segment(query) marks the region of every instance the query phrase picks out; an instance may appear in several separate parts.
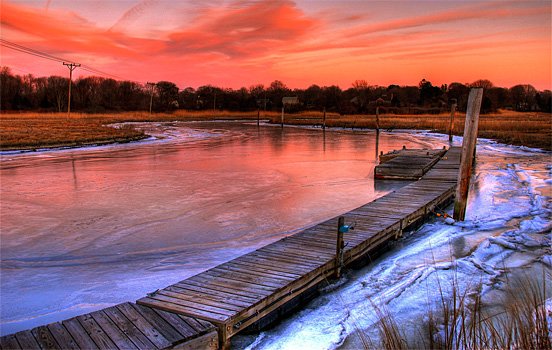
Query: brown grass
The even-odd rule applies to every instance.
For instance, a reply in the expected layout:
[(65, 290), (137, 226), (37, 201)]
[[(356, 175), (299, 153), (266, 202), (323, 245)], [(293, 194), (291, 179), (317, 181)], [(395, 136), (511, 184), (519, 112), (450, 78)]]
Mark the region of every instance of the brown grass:
[[(533, 112), (500, 111), (497, 113), (481, 115), (479, 126), (479, 137), (493, 139), (507, 144), (528, 146), (552, 151), (552, 115), (548, 113)], [(443, 133), (448, 133), (450, 114), (440, 114), (438, 115), (380, 115), (380, 128), (386, 130), (405, 129), (430, 130)], [(362, 128), (376, 129), (376, 119), (374, 115), (353, 115), (343, 116), (328, 113), (326, 117), (326, 126), (331, 127)], [(304, 125), (322, 125), (322, 113), (312, 112), (286, 115), (285, 124)], [(463, 135), (465, 114), (456, 112), (454, 120), (453, 135)], [(281, 117), (278, 115), (272, 118), (272, 122), (279, 123)]]
[[(44, 147), (71, 146), (117, 142), (126, 142), (143, 138), (148, 136), (130, 126), (126, 126), (118, 129), (106, 126), (107, 124), (125, 122), (218, 120), (257, 120), (257, 112), (199, 111), (180, 111), (172, 113), (158, 113), (151, 115), (146, 112), (134, 112), (107, 114), (91, 114), (73, 113), (69, 119), (65, 113), (0, 113), (0, 150), (25, 149), (32, 149)], [(533, 112), (529, 113), (503, 111), (499, 113), (481, 116), (479, 132), (480, 137), (489, 138), (506, 143), (552, 150), (552, 118), (550, 114)], [(449, 114), (439, 115), (380, 115), (380, 127), (385, 130), (402, 129), (418, 129), (431, 130), (444, 133), (448, 130)], [(375, 128), (375, 116), (359, 115), (342, 116), (332, 113), (327, 113), (326, 127)], [(285, 115), (285, 123), (296, 125), (322, 125), (322, 112), (303, 112)], [(269, 119), (272, 123), (280, 123), (281, 113), (260, 111), (260, 119)], [(457, 113), (455, 119), (454, 134), (459, 135), (463, 133), (463, 114)]]
[(0, 113), (0, 150), (13, 150), (47, 148), (67, 146), (81, 146), (86, 145), (134, 141), (148, 137), (142, 132), (134, 129), (130, 124), (116, 128), (108, 126), (108, 124), (126, 122), (167, 121), (215, 120), (240, 119), (257, 119), (257, 113), (201, 112), (187, 112), (183, 111), (172, 114), (152, 114), (142, 112), (110, 114), (95, 114), (73, 113), (68, 117), (66, 113)]
[(428, 320), (418, 334), (424, 338), (421, 342), (419, 336), (416, 340), (406, 338), (397, 323), (389, 312), (382, 312), (376, 308), (376, 314), (379, 320), (378, 327), (381, 337), (380, 344), (374, 347), (370, 346), (365, 348), (392, 349), (412, 349), (421, 348), (451, 350), (470, 349), (535, 349), (552, 350), (552, 340), (549, 334), (550, 323), (547, 317), (546, 300), (550, 297), (547, 293), (547, 286), (550, 282), (550, 275), (543, 270), (542, 276), (523, 276), (516, 279), (507, 281), (504, 291), (505, 295), (498, 309), (488, 312), (482, 301), (481, 286), (470, 291), (466, 290), (461, 292), (457, 281), (453, 277), (452, 286), (452, 295), (449, 299), (443, 293), (443, 289), (439, 285), (440, 299), (440, 306), (436, 309), (427, 309)]

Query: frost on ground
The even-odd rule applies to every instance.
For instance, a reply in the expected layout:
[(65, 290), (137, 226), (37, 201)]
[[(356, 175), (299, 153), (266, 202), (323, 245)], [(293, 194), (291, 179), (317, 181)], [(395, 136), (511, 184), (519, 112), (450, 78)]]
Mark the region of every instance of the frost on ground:
[(342, 285), (322, 291), (322, 295), (311, 302), (301, 311), (259, 335), (239, 336), (234, 339), (235, 346), (251, 349), (356, 349), (378, 343), (377, 317), (374, 306), (392, 315), (407, 338), (419, 338), (422, 324), (427, 323), (427, 310), (436, 307), (442, 299), (450, 300), (453, 280), (460, 292), (480, 292), (487, 308), (499, 305), (508, 278), (526, 276), (547, 279), (547, 297), (550, 303), (552, 292), (550, 280), (552, 266), (551, 243), (552, 239), (550, 218), (552, 210), (550, 154), (518, 147), (499, 145), (489, 141), (479, 142), (475, 175), (471, 185), (466, 221), (448, 225), (440, 217), (426, 224), (397, 243), (392, 249), (365, 268), (348, 272)]

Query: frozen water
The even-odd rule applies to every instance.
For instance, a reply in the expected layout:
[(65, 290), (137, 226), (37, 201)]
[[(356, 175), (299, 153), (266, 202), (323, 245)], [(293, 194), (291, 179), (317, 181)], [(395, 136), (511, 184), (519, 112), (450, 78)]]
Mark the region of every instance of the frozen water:
[(140, 123), (135, 125), (154, 137), (150, 140), (128, 144), (1, 155), (1, 190), (0, 301), (2, 334), (65, 318), (120, 302), (136, 300), (151, 291), (161, 288), (257, 248), (307, 226), (359, 206), (397, 187), (398, 183), (382, 185), (372, 182), (376, 154), (403, 147), (442, 146), (441, 141), (382, 133), (376, 146), (374, 132), (329, 131), (267, 127), (231, 122), (175, 123)]

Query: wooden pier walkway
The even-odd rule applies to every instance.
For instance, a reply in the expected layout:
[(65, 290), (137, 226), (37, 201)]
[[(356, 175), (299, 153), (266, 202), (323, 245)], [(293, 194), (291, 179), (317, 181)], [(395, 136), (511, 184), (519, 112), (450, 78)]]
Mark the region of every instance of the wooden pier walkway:
[[(138, 300), (137, 304), (125, 303), (74, 318), (6, 336), (0, 338), (0, 349), (28, 349), (153, 348), (211, 349), (218, 346), (225, 348), (229, 346), (231, 337), (253, 324), (272, 314), (290, 302), (334, 275), (339, 264), (336, 258), (336, 237), (338, 216), (319, 224), (160, 290)], [(347, 266), (360, 259), (377, 253), (378, 247), (390, 240), (400, 237), (405, 229), (431, 215), (436, 208), (448, 204), (453, 197), (457, 181), (461, 149), (453, 147), (446, 152), (421, 179), (343, 215), (347, 224), (355, 223), (355, 229), (346, 233), (344, 239), (346, 243), (343, 255), (343, 265)]]
[(87, 314), (12, 334), (0, 338), (0, 348), (5, 349), (148, 349), (218, 349), (218, 335), (214, 326), (206, 321), (151, 308), (127, 302)]
[[(281, 307), (307, 290), (332, 276), (336, 269), (336, 236), (338, 217), (331, 219), (189, 278), (138, 300), (139, 304), (209, 321), (217, 326), (219, 331), (219, 340), (224, 348), (232, 336)], [(343, 215), (347, 223), (356, 223), (355, 229), (345, 234), (346, 245), (343, 258), (345, 266), (362, 257), (375, 253), (375, 249), (387, 241), (401, 236), (404, 229), (432, 213), (435, 208), (447, 204), (454, 195), (461, 152), (460, 148), (451, 148), (423, 178)]]

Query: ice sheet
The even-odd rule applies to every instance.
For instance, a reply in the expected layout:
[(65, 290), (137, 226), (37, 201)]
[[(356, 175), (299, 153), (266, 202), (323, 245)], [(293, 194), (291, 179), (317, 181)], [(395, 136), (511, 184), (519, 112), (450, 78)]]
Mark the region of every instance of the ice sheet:
[(97, 309), (120, 302), (136, 300), (149, 292), (168, 285), (245, 253), (307, 226), (359, 206), (397, 187), (398, 183), (376, 186), (372, 180), (376, 154), (407, 146), (433, 145), (440, 147), (441, 141), (382, 133), (376, 148), (375, 132), (342, 130), (329, 131), (268, 127), (237, 123), (140, 123), (134, 125), (154, 136), (153, 140), (128, 144), (1, 155), (1, 210), (0, 281), (1, 333), (5, 334)]

